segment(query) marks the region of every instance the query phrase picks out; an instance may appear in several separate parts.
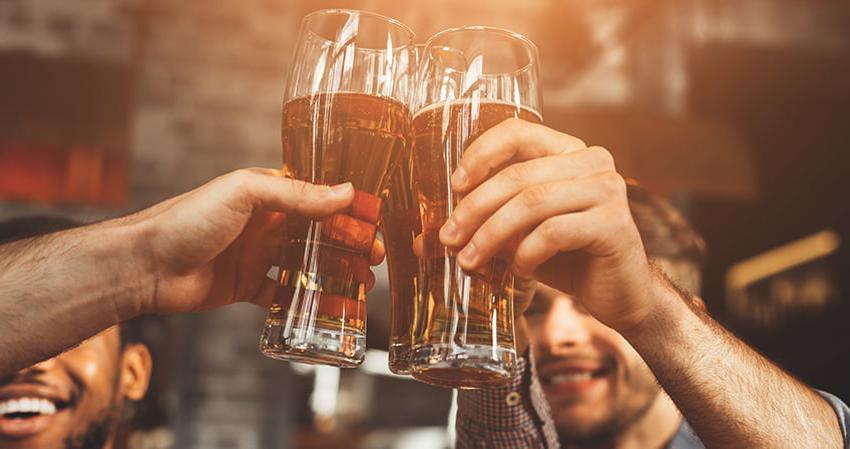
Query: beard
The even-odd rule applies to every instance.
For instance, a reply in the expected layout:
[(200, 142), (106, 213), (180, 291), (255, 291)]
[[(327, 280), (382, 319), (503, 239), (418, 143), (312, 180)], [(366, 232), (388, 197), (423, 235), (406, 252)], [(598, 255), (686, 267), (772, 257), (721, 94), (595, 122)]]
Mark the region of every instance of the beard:
[(65, 449), (104, 449), (111, 440), (120, 418), (121, 410), (120, 405), (114, 405), (102, 414), (102, 418), (90, 422), (84, 433), (78, 436), (72, 436), (65, 439), (64, 444)]
[(599, 421), (580, 425), (576, 423), (556, 423), (557, 432), (562, 447), (579, 447), (584, 448), (609, 447), (626, 431), (638, 421), (646, 415), (662, 393), (661, 388), (653, 381), (639, 387), (632, 393), (643, 398), (631, 404), (623, 404), (615, 407), (608, 415)]

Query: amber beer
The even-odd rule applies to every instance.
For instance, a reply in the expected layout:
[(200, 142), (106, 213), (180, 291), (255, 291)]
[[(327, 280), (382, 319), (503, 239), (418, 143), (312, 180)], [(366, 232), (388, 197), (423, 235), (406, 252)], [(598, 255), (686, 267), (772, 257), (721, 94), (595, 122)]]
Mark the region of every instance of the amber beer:
[[(466, 272), (457, 264), (455, 251), (440, 244), (439, 231), (460, 199), (448, 189), (449, 179), (467, 146), (483, 132), (508, 118), (516, 117), (536, 123), (542, 122), (540, 116), (530, 109), (503, 102), (459, 100), (433, 104), (416, 113), (413, 119), (413, 149), (422, 213), (423, 239), (424, 246), (421, 279), (422, 316), (418, 325), (414, 356), (424, 368), (413, 374), (417, 379), (437, 385), (465, 388), (484, 387), (504, 382), (508, 373), (475, 367), (474, 358), (479, 354), (484, 358), (494, 356), (503, 361), (505, 366), (515, 366), (516, 356), (513, 341), (513, 316), (511, 300), (514, 279), (504, 260), (496, 258), (479, 273)], [(457, 364), (443, 362), (455, 358), (453, 351), (465, 347), (464, 353), (456, 353)]]
[(385, 244), (391, 297), (389, 346), (389, 369), (395, 374), (409, 374), (412, 348), (413, 324), (415, 320), (419, 289), (418, 282), (419, 263), (413, 251), (413, 240), (421, 231), (418, 200), (414, 184), (412, 154), (407, 150), (392, 175), (384, 200), (380, 226)]
[(392, 165), (404, 151), (409, 131), (409, 111), (405, 105), (390, 98), (360, 93), (333, 92), (292, 99), (283, 106), (282, 123), (282, 148), (285, 173), (294, 178), (314, 183), (331, 185), (347, 181), (352, 182), (356, 191), (355, 200), (347, 211), (321, 221), (313, 221), (293, 215), (287, 217), (286, 236), (280, 264), (279, 288), (263, 332), (261, 349), (267, 356), (298, 360), (299, 350), (304, 352), (303, 363), (328, 363), (338, 366), (357, 366), (365, 351), (365, 328), (366, 318), (365, 293), (372, 279), (368, 262), (381, 210), (381, 201), (377, 196), (385, 186), (387, 174)]

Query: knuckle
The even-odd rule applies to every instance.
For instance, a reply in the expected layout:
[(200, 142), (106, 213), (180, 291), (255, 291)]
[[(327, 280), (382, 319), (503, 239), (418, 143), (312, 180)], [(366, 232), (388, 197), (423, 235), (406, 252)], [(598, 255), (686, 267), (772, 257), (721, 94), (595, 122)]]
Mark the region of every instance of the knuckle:
[(308, 197), (311, 192), (311, 185), (305, 182), (297, 180), (292, 180), (291, 183), (295, 194), (302, 198)]
[(294, 200), (294, 205), (296, 209), (302, 210), (308, 208), (312, 205), (320, 204), (310, 199), (310, 192), (309, 185), (305, 182), (299, 180), (289, 179), (285, 179), (285, 181), (288, 185), (289, 189)]
[(589, 148), (592, 153), (594, 157), (598, 162), (601, 167), (613, 169), (615, 167), (615, 163), (613, 155), (605, 148), (600, 146), (594, 146)]
[(539, 229), (542, 236), (547, 242), (552, 242), (558, 239), (563, 233), (562, 224), (558, 217), (548, 219), (541, 224)]
[(586, 142), (582, 139), (578, 137), (570, 135), (566, 135), (571, 138), (572, 142), (571, 141), (571, 145), (577, 148), (587, 148), (587, 146)]
[(522, 185), (529, 179), (532, 173), (531, 167), (526, 163), (522, 163), (518, 164), (515, 164), (505, 169), (501, 173), (502, 177), (511, 184), (516, 185)]
[(626, 183), (624, 178), (619, 173), (612, 171), (604, 173), (601, 177), (601, 180), (603, 188), (606, 194), (613, 196), (624, 196), (626, 193)]
[(527, 124), (527, 122), (517, 117), (511, 117), (504, 120), (503, 123), (504, 127), (510, 130), (519, 130), (524, 128)]
[(454, 210), (451, 215), (452, 220), (454, 221), (456, 225), (461, 226), (465, 225), (471, 216), (475, 215), (480, 208), (481, 207), (479, 198), (475, 195), (470, 195), (463, 199)]
[(252, 174), (250, 170), (245, 168), (244, 168), (233, 171), (231, 174), (232, 178), (240, 182), (243, 182), (250, 178)]
[(498, 238), (498, 233), (491, 228), (489, 225), (484, 225), (478, 229), (470, 240), (475, 246), (477, 248), (480, 250), (487, 248), (493, 242)]
[(231, 183), (233, 187), (240, 190), (247, 189), (250, 185), (253, 178), (253, 175), (251, 171), (247, 169), (238, 169), (225, 176), (225, 179)]
[(530, 135), (534, 131), (531, 123), (516, 117), (512, 117), (504, 120), (500, 125), (502, 126), (507, 139), (518, 145), (528, 140)]
[(528, 188), (522, 191), (519, 197), (522, 205), (527, 208), (532, 209), (537, 208), (544, 204), (549, 198), (551, 194), (551, 189), (545, 185), (537, 185)]

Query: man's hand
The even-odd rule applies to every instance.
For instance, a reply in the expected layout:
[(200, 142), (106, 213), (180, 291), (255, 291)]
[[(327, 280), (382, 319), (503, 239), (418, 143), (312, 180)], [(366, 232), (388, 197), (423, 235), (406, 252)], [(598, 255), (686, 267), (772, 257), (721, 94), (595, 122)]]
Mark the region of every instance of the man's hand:
[[(0, 338), (0, 376), (48, 358), (117, 323), (140, 314), (185, 312), (205, 310), (239, 301), (268, 306), (278, 285), (266, 276), (270, 266), (277, 263), (280, 255), (285, 220), (294, 215), (320, 219), (342, 211), (352, 202), (355, 193), (350, 183), (331, 187), (314, 185), (286, 178), (280, 170), (244, 169), (222, 176), (192, 191), (127, 217), (10, 243), (0, 247)], [(369, 256), (371, 264), (378, 264), (383, 257), (383, 247), (376, 241)]]
[[(237, 171), (220, 177), (192, 191), (147, 209), (124, 220), (142, 225), (146, 238), (139, 258), (154, 274), (155, 285), (151, 294), (143, 299), (138, 309), (143, 313), (168, 313), (206, 310), (238, 301), (248, 301), (265, 307), (270, 303), (276, 283), (265, 276), (271, 265), (276, 264), (280, 255), (285, 221), (289, 213), (319, 219), (343, 210), (352, 202), (354, 191), (350, 182), (332, 187), (311, 184), (287, 178), (278, 170), (251, 168)], [(383, 248), (377, 240), (370, 256), (372, 264), (379, 263), (383, 256)]]
[(651, 310), (648, 282), (657, 279), (646, 257), (641, 240), (629, 209), (624, 179), (616, 171), (611, 153), (600, 147), (588, 147), (579, 139), (543, 126), (516, 119), (508, 119), (483, 134), (466, 149), (452, 180), (453, 190), (465, 195), (440, 233), (441, 241), (449, 247), (463, 248), (458, 257), (463, 268), (474, 270), (519, 241), (513, 259), (513, 269), (516, 274), (537, 279), (553, 287), (576, 296), (597, 319), (617, 330), (628, 329), (642, 322)]
[[(650, 266), (628, 205), (624, 180), (616, 171), (611, 155), (601, 147), (587, 147), (581, 140), (543, 126), (510, 119), (482, 134), (465, 152), (452, 179), (452, 188), (465, 196), (441, 231), (441, 240), (445, 245), (463, 249), (457, 257), (464, 268), (474, 270), (496, 255), (500, 257), (519, 241), (513, 260), (514, 271), (520, 275), (528, 275), (576, 297), (593, 316), (622, 334), (642, 357), (707, 447), (842, 447), (843, 436), (834, 411), (820, 395), (791, 377), (727, 332), (706, 315), (693, 310), (682, 295)], [(527, 308), (527, 300), (521, 300), (514, 309)], [(518, 320), (518, 334), (525, 322)]]

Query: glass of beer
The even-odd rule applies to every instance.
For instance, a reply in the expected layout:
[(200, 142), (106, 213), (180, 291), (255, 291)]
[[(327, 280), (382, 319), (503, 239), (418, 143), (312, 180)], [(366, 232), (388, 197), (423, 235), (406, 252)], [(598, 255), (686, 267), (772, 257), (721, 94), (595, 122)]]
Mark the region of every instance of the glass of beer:
[[(388, 348), (388, 364), (391, 372), (404, 375), (411, 373), (410, 366), (412, 351), (412, 340), (418, 305), (419, 286), (418, 281), (419, 262), (413, 250), (413, 243), (416, 237), (421, 234), (418, 194), (414, 182), (412, 153), (409, 146), (391, 175), (388, 187), (384, 192), (382, 213), (379, 225), (385, 245), (390, 292), (390, 324)], [(424, 49), (424, 44), (415, 44), (415, 50), (417, 61)], [(411, 96), (416, 89), (411, 89)]]
[(419, 292), (418, 280), (419, 262), (412, 248), (415, 237), (421, 233), (418, 198), (414, 183), (412, 154), (408, 151), (393, 172), (384, 198), (380, 224), (386, 251), (391, 301), (390, 313), (389, 352), (389, 369), (395, 374), (410, 374), (410, 367), (413, 331)]
[(438, 232), (461, 199), (450, 187), (450, 178), (465, 150), (476, 137), (506, 119), (516, 117), (533, 122), (541, 122), (541, 99), (538, 82), (537, 50), (533, 43), (523, 36), (507, 30), (487, 27), (461, 27), (440, 32), (428, 41), (419, 62), (416, 91), (413, 102), (413, 158), (421, 209), (423, 248), (420, 277), (420, 315), (416, 321), (412, 362), (413, 377), (430, 384), (460, 388), (477, 388), (501, 384), (515, 374), (517, 358), (514, 341), (513, 306), (514, 279), (505, 257), (497, 257), (476, 273), (463, 270), (456, 260), (456, 249), (442, 246)]
[(369, 265), (369, 257), (374, 241), (381, 208), (380, 194), (388, 181), (388, 174), (407, 150), (410, 125), (409, 99), (415, 68), (414, 34), (408, 27), (393, 19), (373, 13), (350, 10), (322, 10), (307, 15), (303, 20), (285, 94), (282, 113), (282, 141), (283, 167), (287, 176), (317, 184), (354, 183), (355, 198), (348, 210), (318, 222), (288, 215), (278, 277), (279, 285), (261, 337), (261, 353), (276, 359), (348, 367), (358, 366), (364, 360), (366, 323), (365, 293), (374, 281)]

